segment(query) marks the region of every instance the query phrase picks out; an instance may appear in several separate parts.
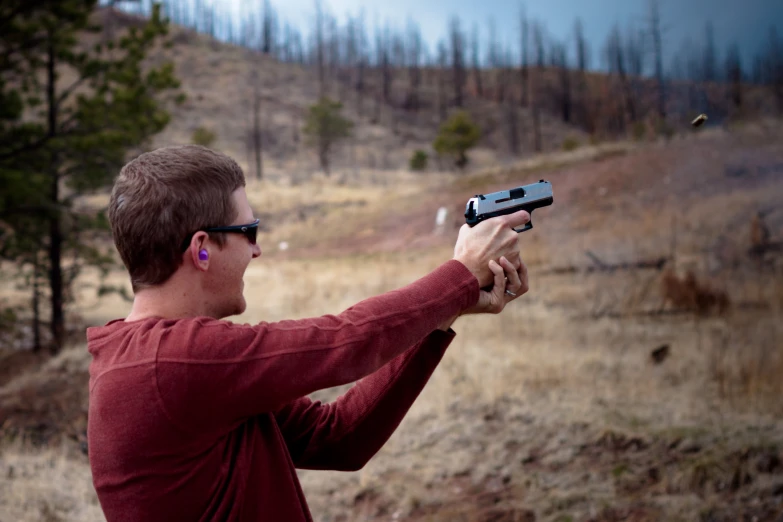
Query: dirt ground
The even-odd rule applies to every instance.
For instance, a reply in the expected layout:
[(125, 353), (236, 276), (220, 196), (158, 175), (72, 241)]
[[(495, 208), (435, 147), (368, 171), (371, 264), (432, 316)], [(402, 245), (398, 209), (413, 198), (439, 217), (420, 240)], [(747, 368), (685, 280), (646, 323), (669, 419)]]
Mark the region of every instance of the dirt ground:
[[(245, 278), (248, 309), (237, 322), (271, 321), (338, 312), (364, 298), (405, 285), (450, 258), (466, 200), (473, 195), (545, 179), (553, 182), (556, 203), (533, 214), (535, 228), (521, 236), (522, 257), (530, 267), (530, 292), (498, 316), (462, 317), (453, 326), (458, 335), (414, 407), (384, 448), (360, 472), (299, 472), (314, 517), (318, 522), (391, 521), (783, 521), (783, 321), (783, 281), (778, 253), (771, 251), (762, 259), (748, 257), (751, 216), (762, 210), (773, 241), (782, 240), (783, 125), (773, 122), (735, 130), (704, 133), (673, 141), (580, 152), (495, 171), (464, 176), (388, 174), (384, 185), (363, 177), (348, 183), (319, 179), (299, 187), (261, 183), (248, 184), (249, 199), (258, 213), (269, 216), (260, 240), (265, 254), (249, 268)], [(90, 481), (85, 436), (89, 355), (79, 341), (53, 360), (4, 351), (0, 372), (0, 520), (103, 520)], [(659, 269), (605, 268), (663, 255), (678, 275), (692, 269), (699, 281), (726, 292), (732, 306), (724, 313), (687, 314), (662, 301)], [(87, 324), (99, 324), (128, 312), (128, 304), (115, 295), (96, 299), (87, 272), (75, 312)], [(441, 205), (451, 214), (444, 230), (435, 231), (434, 216)], [(346, 387), (314, 394), (329, 401)], [(121, 285), (125, 276), (119, 271), (111, 277)], [(297, 193), (308, 190), (307, 206)]]

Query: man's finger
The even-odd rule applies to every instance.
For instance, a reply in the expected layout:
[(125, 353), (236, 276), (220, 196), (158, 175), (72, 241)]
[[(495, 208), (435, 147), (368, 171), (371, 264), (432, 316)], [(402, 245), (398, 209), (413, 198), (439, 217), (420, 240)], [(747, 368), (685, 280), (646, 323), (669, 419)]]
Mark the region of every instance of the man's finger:
[(520, 291), (523, 293), (529, 292), (529, 287), (528, 272), (527, 267), (523, 262), (518, 270), (519, 279), (521, 283)]
[[(502, 302), (502, 295), (505, 289), (506, 283), (505, 284), (506, 277), (505, 270), (501, 264), (491, 259), (489, 263), (490, 269), (494, 275), (494, 281), (492, 289), (489, 291), (490, 295), (490, 304)], [(496, 309), (496, 304), (490, 307), (492, 310)]]
[(514, 292), (519, 291), (523, 285), (521, 280), (520, 275), (516, 268), (507, 260), (506, 261), (509, 265), (506, 270), (508, 281), (510, 287), (515, 289)]
[(504, 216), (506, 224), (512, 228), (515, 228), (521, 225), (524, 225), (530, 221), (530, 215), (527, 211), (521, 210), (520, 211), (510, 214)]
[(519, 270), (522, 263), (521, 257), (518, 249), (505, 254), (504, 258), (505, 257), (510, 261), (514, 267), (515, 270)]

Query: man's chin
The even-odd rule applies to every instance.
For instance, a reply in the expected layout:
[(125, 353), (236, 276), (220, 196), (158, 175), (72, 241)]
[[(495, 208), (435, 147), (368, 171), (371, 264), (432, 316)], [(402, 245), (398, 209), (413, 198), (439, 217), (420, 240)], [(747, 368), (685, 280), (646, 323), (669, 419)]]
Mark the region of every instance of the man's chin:
[(242, 298), (232, 306), (227, 306), (224, 310), (224, 312), (220, 315), (220, 319), (225, 319), (243, 314), (247, 308), (245, 299)]
[(240, 315), (245, 312), (247, 308), (247, 304), (245, 298), (241, 297), (237, 306), (237, 311), (234, 315)]

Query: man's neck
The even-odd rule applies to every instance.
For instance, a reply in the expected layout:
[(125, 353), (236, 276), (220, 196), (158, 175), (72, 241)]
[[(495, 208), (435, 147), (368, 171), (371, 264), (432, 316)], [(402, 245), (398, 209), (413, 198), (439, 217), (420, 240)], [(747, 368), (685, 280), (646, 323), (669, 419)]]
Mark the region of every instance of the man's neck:
[(181, 284), (177, 281), (170, 281), (163, 285), (136, 291), (131, 311), (125, 321), (134, 321), (152, 317), (158, 317), (166, 319), (175, 319), (187, 317), (208, 316), (208, 310), (206, 310), (205, 301), (193, 284), (185, 285)]

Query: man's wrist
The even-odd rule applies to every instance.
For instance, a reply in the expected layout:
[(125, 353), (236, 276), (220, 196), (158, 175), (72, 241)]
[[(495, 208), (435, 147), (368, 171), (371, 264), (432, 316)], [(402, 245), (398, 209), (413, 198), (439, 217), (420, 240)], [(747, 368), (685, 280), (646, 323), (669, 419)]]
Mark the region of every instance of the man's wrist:
[(438, 329), (444, 331), (444, 332), (448, 331), (459, 316), (460, 315), (457, 315), (442, 323), (438, 327)]
[(477, 270), (468, 262), (460, 257), (456, 256), (453, 259), (459, 262), (476, 278), (479, 283), (480, 288), (486, 285), (482, 285), (482, 274)]

